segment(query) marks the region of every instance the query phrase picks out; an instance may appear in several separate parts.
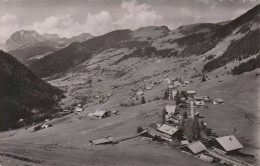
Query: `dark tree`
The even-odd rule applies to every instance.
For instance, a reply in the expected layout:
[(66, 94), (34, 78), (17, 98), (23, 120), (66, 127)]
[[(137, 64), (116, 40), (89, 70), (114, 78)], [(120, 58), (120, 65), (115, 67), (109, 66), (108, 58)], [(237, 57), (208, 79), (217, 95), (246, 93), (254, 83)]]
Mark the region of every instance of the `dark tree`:
[(200, 127), (201, 131), (205, 131), (206, 130), (206, 126), (204, 125), (204, 121), (200, 121)]
[(206, 79), (205, 75), (203, 75), (201, 80), (203, 81), (201, 82), (205, 82), (206, 80)]
[(183, 117), (183, 119), (187, 119), (188, 117), (188, 115), (186, 111), (183, 111), (182, 115)]
[(141, 104), (145, 104), (146, 102), (144, 96), (142, 96), (141, 100)]
[(178, 90), (175, 96), (175, 101), (176, 105), (179, 105), (180, 103), (180, 94)]
[(138, 128), (137, 126), (137, 133), (141, 133), (143, 130), (143, 128), (139, 126)]
[(188, 99), (188, 97), (186, 91), (181, 91), (180, 96), (186, 98), (184, 99)]
[(161, 123), (164, 124), (166, 120), (165, 118), (165, 114), (166, 116), (167, 114), (165, 107), (162, 111), (162, 119)]
[(164, 95), (164, 100), (168, 100), (169, 96), (169, 94), (168, 90), (165, 90)]
[(200, 132), (199, 123), (197, 118), (191, 119), (193, 118), (191, 118), (187, 119), (184, 123), (184, 135), (187, 136), (188, 139), (193, 141), (197, 141), (199, 138)]

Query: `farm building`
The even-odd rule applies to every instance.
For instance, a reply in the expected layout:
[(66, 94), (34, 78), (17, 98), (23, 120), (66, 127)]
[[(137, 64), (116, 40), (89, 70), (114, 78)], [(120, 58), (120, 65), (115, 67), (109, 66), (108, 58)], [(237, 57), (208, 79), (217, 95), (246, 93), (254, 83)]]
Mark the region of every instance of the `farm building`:
[(181, 143), (183, 145), (188, 145), (189, 143), (189, 141), (187, 140), (182, 140)]
[(201, 160), (212, 163), (214, 160), (214, 158), (207, 155), (201, 154), (200, 157)]
[(239, 150), (242, 148), (243, 148), (243, 147), (240, 142), (236, 139), (234, 135), (229, 135), (231, 136), (227, 136), (216, 138), (216, 144), (217, 142), (216, 146), (222, 150), (226, 151), (227, 153), (230, 152), (234, 151)]
[(191, 82), (189, 81), (184, 81), (184, 84), (189, 84)]
[(168, 113), (165, 115), (166, 121), (172, 117), (175, 113), (176, 109), (176, 105), (166, 105), (165, 107), (165, 111)]
[(214, 99), (213, 100), (213, 104), (219, 104), (224, 103), (224, 100), (221, 98), (216, 98)]
[(75, 111), (76, 109), (76, 112), (81, 112), (85, 109), (78, 107), (76, 107)]
[(198, 106), (204, 106), (205, 105), (203, 97), (198, 96), (194, 96), (195, 101), (195, 105)]
[(139, 96), (143, 95), (145, 93), (143, 91), (139, 90), (136, 94)]
[(106, 111), (100, 111), (98, 110), (92, 115), (101, 119), (109, 116), (108, 112)]
[(181, 83), (177, 81), (176, 82), (175, 80), (174, 85), (179, 86), (181, 86)]
[(206, 147), (199, 141), (195, 141), (197, 142), (194, 142), (190, 144), (187, 145), (189, 146), (187, 146), (190, 151), (194, 154), (198, 154), (204, 151), (205, 149), (206, 151)]
[(166, 104), (165, 109), (168, 114), (174, 114), (176, 110), (176, 105), (167, 105)]
[(197, 93), (195, 91), (191, 90), (187, 90), (187, 95), (189, 99), (191, 99), (195, 97), (193, 96)]
[(172, 126), (166, 125), (167, 124), (163, 124), (157, 128), (158, 131), (162, 133), (161, 138), (166, 140), (168, 141), (172, 141), (174, 137), (178, 137), (180, 133), (178, 129)]
[(171, 91), (174, 87), (171, 83), (168, 87)]
[(202, 96), (203, 100), (207, 102), (208, 101), (210, 101), (210, 97), (208, 96)]
[(150, 86), (146, 86), (146, 90), (152, 90), (153, 88), (153, 87), (149, 85)]
[(111, 137), (105, 137), (103, 138), (102, 138), (94, 140), (88, 141), (92, 144), (97, 145), (102, 144), (106, 144), (113, 143), (114, 139)]

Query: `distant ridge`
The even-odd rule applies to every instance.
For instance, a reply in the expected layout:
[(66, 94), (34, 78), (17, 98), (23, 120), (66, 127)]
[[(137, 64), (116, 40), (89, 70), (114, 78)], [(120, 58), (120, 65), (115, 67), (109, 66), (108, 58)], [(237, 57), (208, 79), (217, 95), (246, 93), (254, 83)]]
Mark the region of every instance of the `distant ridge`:
[(40, 34), (35, 31), (29, 30), (20, 30), (11, 35), (11, 36), (6, 42), (4, 47), (11, 55), (15, 57), (21, 62), (26, 65), (28, 65), (42, 58), (47, 55), (60, 49), (65, 47), (74, 42), (82, 42), (90, 39), (94, 36), (88, 33), (84, 33), (77, 36), (75, 36), (71, 38), (61, 38), (56, 34)]

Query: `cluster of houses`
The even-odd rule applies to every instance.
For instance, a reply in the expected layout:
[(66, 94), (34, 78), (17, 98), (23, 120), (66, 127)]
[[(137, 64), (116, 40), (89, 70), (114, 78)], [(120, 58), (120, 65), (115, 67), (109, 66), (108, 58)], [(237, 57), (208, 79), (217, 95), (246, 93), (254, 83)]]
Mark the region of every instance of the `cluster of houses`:
[[(165, 116), (165, 122), (162, 122), (162, 124), (154, 123), (149, 126), (146, 131), (148, 132), (142, 136), (150, 138), (151, 141), (159, 141), (169, 143), (174, 143), (178, 145), (179, 149), (186, 153), (192, 154), (201, 159), (208, 162), (220, 162), (232, 164), (239, 165), (239, 161), (234, 159), (234, 160), (226, 156), (226, 154), (233, 154), (237, 152), (244, 147), (241, 144), (234, 135), (219, 137), (214, 133), (209, 134), (205, 134), (205, 132), (201, 132), (199, 138), (195, 141), (188, 138), (184, 133), (180, 126), (184, 120), (182, 115), (180, 115), (179, 111), (175, 105), (166, 105), (164, 109), (165, 113), (162, 114)], [(199, 113), (196, 113), (194, 109), (193, 102), (191, 102), (190, 116), (186, 117), (192, 119), (199, 118)], [(206, 127), (207, 123), (202, 123), (204, 124), (200, 124), (200, 128), (204, 125), (203, 127)]]
[(179, 94), (178, 90), (174, 89), (175, 88), (171, 85), (169, 85), (167, 89), (166, 88), (168, 95), (167, 99), (170, 100), (176, 100), (176, 95), (180, 95), (180, 102), (183, 104), (189, 104), (190, 101), (194, 101), (195, 105), (198, 107), (204, 107), (206, 102), (208, 103), (211, 102), (214, 104), (219, 104), (224, 103), (224, 100), (221, 98), (210, 99), (210, 97), (206, 95), (202, 96), (197, 95), (196, 91), (192, 90), (181, 91), (185, 94), (183, 97), (183, 94)]

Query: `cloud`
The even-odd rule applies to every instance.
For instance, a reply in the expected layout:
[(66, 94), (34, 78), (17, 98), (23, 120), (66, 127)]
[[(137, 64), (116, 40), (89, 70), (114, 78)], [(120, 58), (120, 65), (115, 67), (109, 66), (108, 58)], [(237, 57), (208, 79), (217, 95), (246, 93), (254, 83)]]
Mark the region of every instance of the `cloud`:
[(23, 29), (29, 29), (34, 30), (40, 33), (45, 33), (58, 34), (61, 36), (68, 37), (78, 34), (79, 27), (80, 27), (79, 23), (73, 21), (73, 20), (70, 15), (60, 15), (56, 16), (51, 16), (45, 19), (41, 22), (36, 22), (32, 24), (34, 25), (24, 26)]
[(125, 11), (123, 15), (119, 19), (115, 20), (108, 11), (102, 11), (98, 13), (94, 14), (88, 13), (84, 22), (82, 23), (75, 22), (71, 17), (71, 15), (67, 15), (51, 16), (40, 22), (37, 22), (32, 25), (23, 27), (26, 29), (30, 29), (35, 30), (40, 33), (50, 33), (59, 34), (60, 36), (69, 37), (77, 35), (85, 32), (90, 33), (94, 35), (100, 35), (116, 29), (125, 29), (127, 28), (132, 29), (136, 29), (143, 26), (158, 25), (162, 20), (162, 16), (158, 15), (156, 11), (152, 10), (150, 6), (144, 3), (138, 4), (136, 0), (130, 1), (123, 1), (120, 6), (123, 11)]
[(0, 25), (7, 24), (11, 24), (16, 23), (18, 19), (17, 16), (10, 14), (6, 14), (1, 17), (0, 18)]
[(7, 39), (11, 36), (11, 34), (20, 29), (19, 28), (17, 21), (18, 20), (17, 16), (10, 14), (6, 14), (0, 17), (0, 43), (4, 43), (6, 40)]
[(25, 26), (24, 29), (29, 29), (34, 30), (40, 33), (46, 33), (57, 34), (64, 37), (71, 37), (77, 35), (81, 33), (90, 33), (94, 35), (98, 35), (103, 34), (111, 30), (112, 30), (112, 18), (109, 12), (103, 11), (99, 12), (101, 13), (93, 14), (88, 14), (85, 21), (82, 23), (75, 22), (72, 18), (71, 15), (64, 15), (52, 16), (47, 18), (41, 22), (37, 22), (32, 25), (28, 26)]
[(124, 15), (118, 20), (113, 23), (116, 27), (123, 28), (136, 29), (142, 26), (145, 26), (156, 25), (163, 19), (161, 15), (157, 14), (157, 12), (153, 10), (152, 10), (150, 5), (144, 3), (140, 4), (137, 4), (137, 0), (133, 0), (131, 1), (123, 1), (121, 5), (121, 9), (126, 11)]
[(100, 13), (96, 14), (88, 14), (87, 17), (86, 21), (83, 25), (83, 27), (86, 32), (90, 32), (91, 34), (98, 35), (103, 34), (107, 32), (112, 30), (113, 29), (112, 24), (112, 17), (110, 13), (106, 11), (101, 11)]
[[(260, 0), (227, 0), (220, 2), (220, 0), (196, 0), (192, 1), (166, 0), (155, 1), (147, 0), (118, 0), (109, 7), (104, 10), (94, 13), (90, 13), (83, 15), (84, 12), (79, 11), (75, 13), (77, 9), (85, 9), (83, 5), (79, 7), (77, 5), (82, 3), (77, 4), (75, 0), (71, 0), (75, 6), (71, 5), (69, 9), (74, 9), (72, 10), (65, 11), (65, 6), (57, 8), (53, 7), (54, 12), (48, 12), (53, 13), (52, 16), (45, 16), (46, 13), (39, 15), (45, 17), (34, 16), (42, 19), (29, 23), (31, 10), (27, 11), (21, 10), (28, 15), (21, 15), (21, 19), (17, 17), (19, 13), (17, 9), (23, 8), (28, 9), (22, 5), (27, 5), (27, 3), (20, 3), (14, 8), (17, 15), (9, 14), (4, 14), (0, 12), (0, 43), (5, 41), (15, 31), (23, 29), (34, 30), (40, 33), (48, 33), (57, 34), (63, 37), (70, 37), (84, 33), (90, 33), (94, 35), (101, 35), (110, 31), (118, 29), (129, 29), (134, 30), (140, 27), (165, 25), (172, 29), (176, 28), (181, 25), (197, 23), (198, 22), (217, 22), (232, 19), (243, 13), (248, 9), (250, 5), (260, 2)], [(16, 1), (23, 2), (44, 2), (51, 4), (54, 0), (1, 0), (0, 3), (6, 1), (6, 2), (11, 1), (12, 2)], [(115, 12), (111, 10), (111, 6), (120, 10)], [(243, 2), (254, 2), (247, 5)], [(74, 13), (74, 15), (68, 14), (60, 14), (63, 13)], [(96, 5), (102, 5), (101, 0)], [(23, 22), (23, 17), (28, 20)], [(96, 2), (93, 0), (87, 0), (89, 1)], [(64, 1), (62, 0), (56, 0), (54, 1)], [(78, 21), (73, 17), (77, 17)], [(64, 9), (64, 12), (59, 10)], [(115, 3), (118, 5), (114, 7)]]
[(193, 16), (192, 12), (190, 11), (191, 10), (185, 7), (181, 7), (180, 10), (180, 16), (187, 17)]

